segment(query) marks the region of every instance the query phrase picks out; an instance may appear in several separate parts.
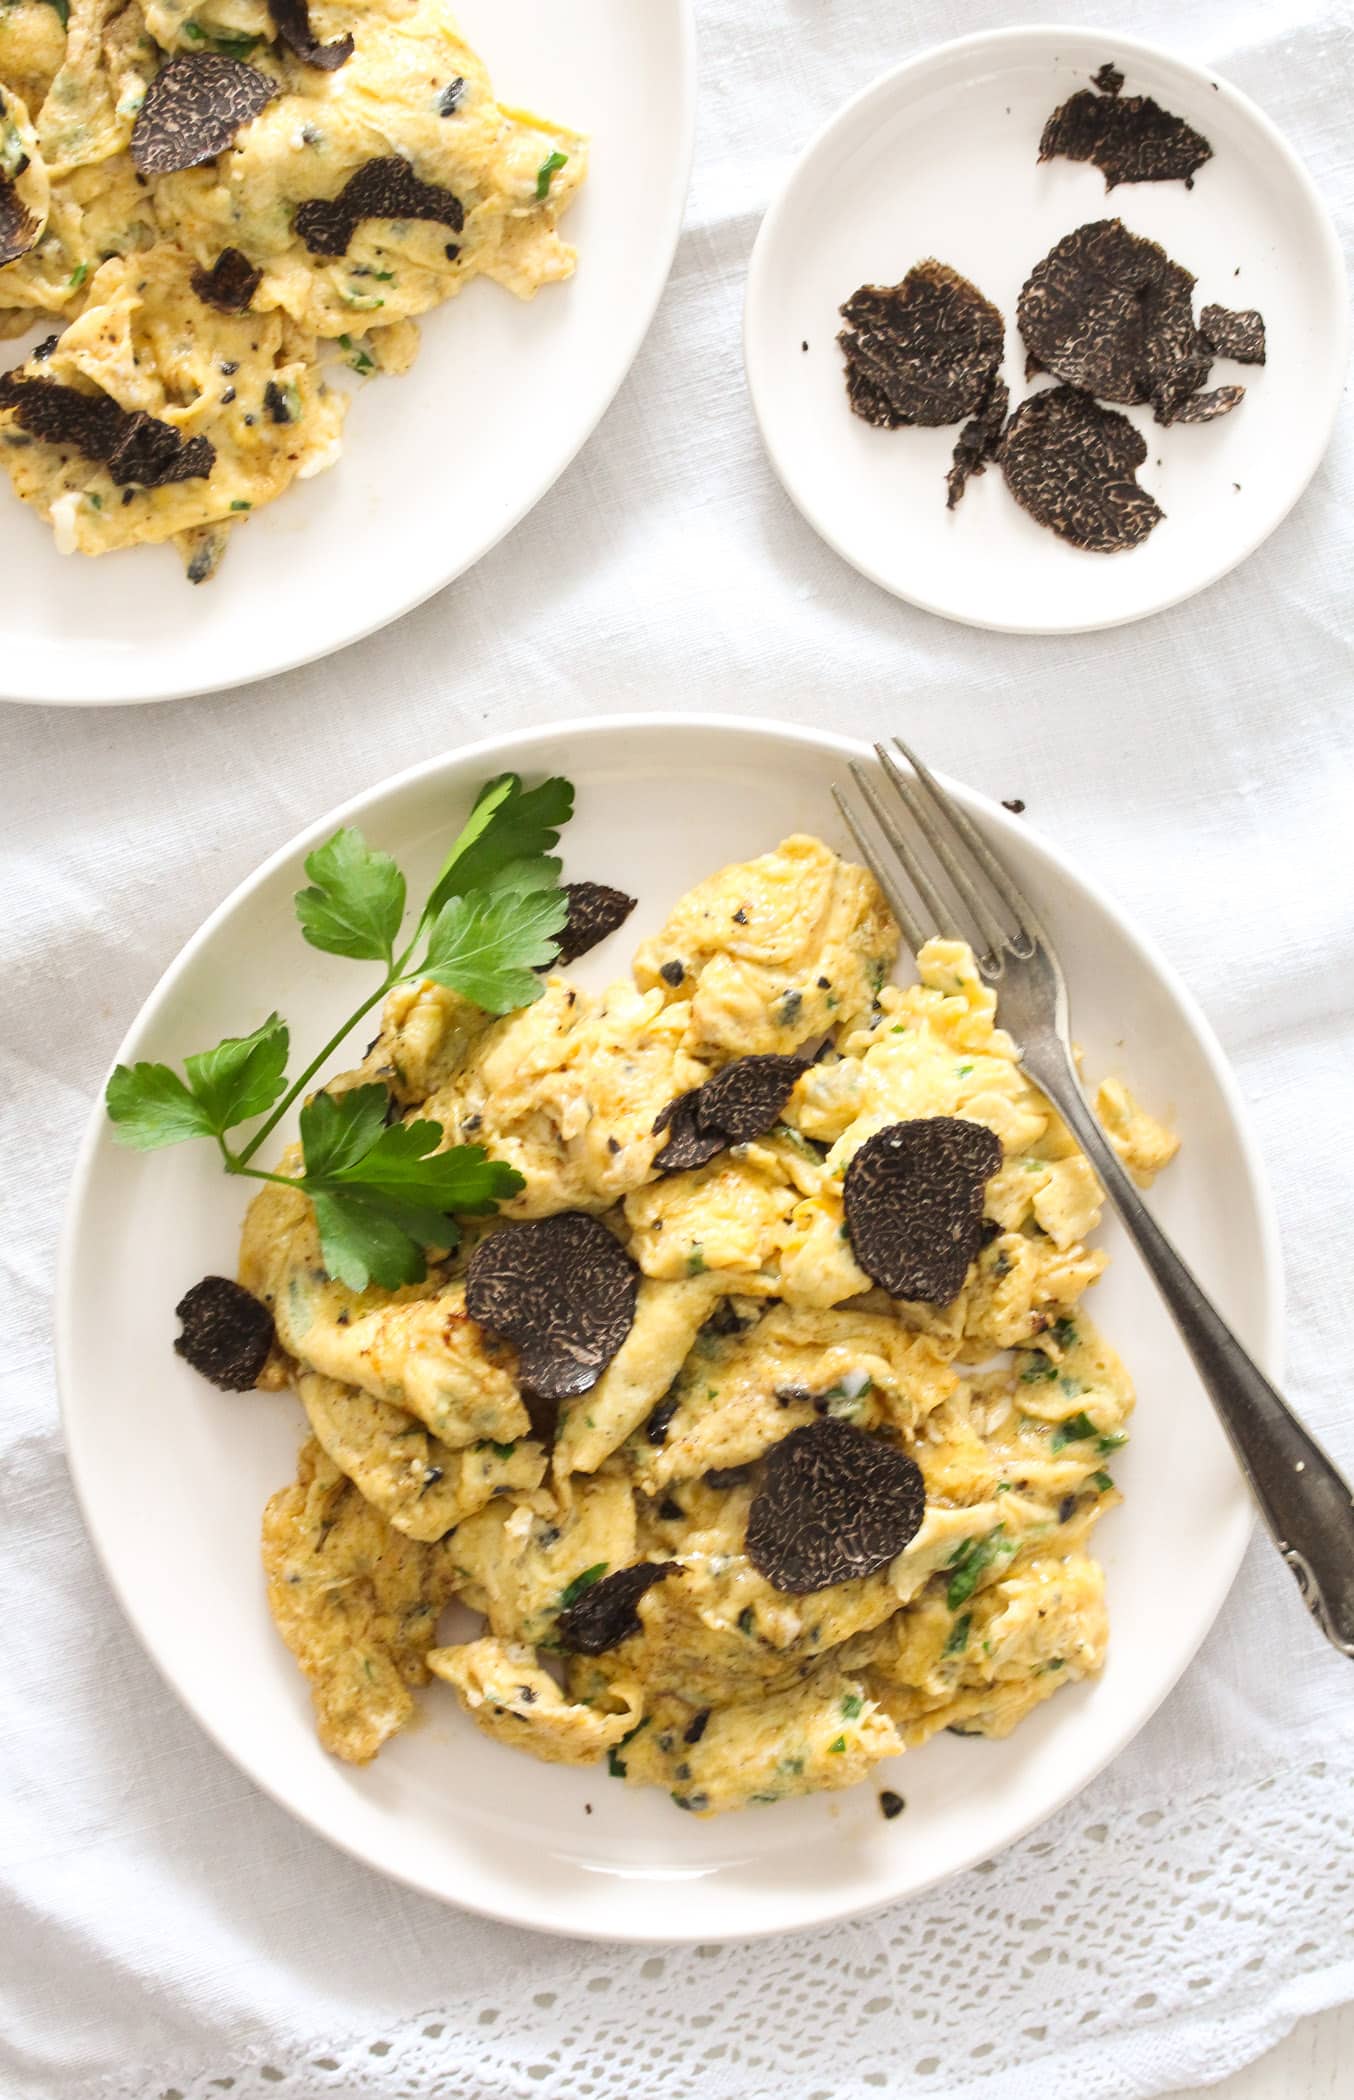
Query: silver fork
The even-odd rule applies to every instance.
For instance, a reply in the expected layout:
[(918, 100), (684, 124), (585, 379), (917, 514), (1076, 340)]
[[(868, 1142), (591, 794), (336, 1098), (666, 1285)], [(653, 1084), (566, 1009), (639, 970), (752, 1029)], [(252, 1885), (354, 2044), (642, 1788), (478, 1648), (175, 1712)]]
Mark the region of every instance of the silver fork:
[[(1274, 1538), (1317, 1624), (1337, 1651), (1354, 1658), (1354, 1501), (1349, 1484), (1238, 1341), (1151, 1214), (1113, 1152), (1081, 1089), (1070, 1047), (1067, 988), (1057, 956), (1024, 895), (968, 818), (902, 738), (893, 738), (907, 771), (883, 744), (874, 745), (882, 776), (879, 784), (854, 760), (848, 769), (885, 847), (880, 847), (835, 782), (832, 795), (866, 862), (876, 875), (914, 954), (932, 932), (961, 937), (972, 947), (982, 979), (999, 990), (1001, 1022), (1022, 1047), (1023, 1067), (1056, 1109), (1092, 1163), (1165, 1300)], [(935, 873), (919, 854), (910, 827), (925, 840), (935, 860)]]

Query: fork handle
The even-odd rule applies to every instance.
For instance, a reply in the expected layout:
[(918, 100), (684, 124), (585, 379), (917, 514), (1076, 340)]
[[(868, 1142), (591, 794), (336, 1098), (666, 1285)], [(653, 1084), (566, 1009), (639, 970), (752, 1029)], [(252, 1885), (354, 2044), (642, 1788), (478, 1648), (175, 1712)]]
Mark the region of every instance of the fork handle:
[(1310, 1613), (1331, 1644), (1344, 1655), (1354, 1657), (1354, 1494), (1322, 1447), (1305, 1428), (1239, 1342), (1151, 1214), (1115, 1154), (1085, 1098), (1070, 1059), (1060, 1042), (1057, 1057), (1040, 1058), (1029, 1070), (1086, 1152), (1152, 1275), (1228, 1435), (1278, 1549), (1295, 1576)]

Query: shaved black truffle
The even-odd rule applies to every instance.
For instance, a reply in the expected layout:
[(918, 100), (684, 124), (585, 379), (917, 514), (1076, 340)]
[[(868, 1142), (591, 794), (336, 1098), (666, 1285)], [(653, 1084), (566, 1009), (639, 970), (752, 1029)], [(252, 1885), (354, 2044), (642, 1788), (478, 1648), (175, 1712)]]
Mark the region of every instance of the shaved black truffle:
[(655, 1158), (655, 1168), (663, 1174), (689, 1170), (704, 1163), (731, 1144), (744, 1144), (769, 1130), (779, 1119), (795, 1084), (805, 1068), (805, 1060), (793, 1055), (760, 1054), (734, 1060), (699, 1088), (675, 1097), (660, 1113), (653, 1126), (654, 1133), (669, 1129), (669, 1141)]
[(568, 903), (568, 917), (558, 939), (558, 963), (568, 965), (589, 951), (621, 926), (635, 909), (637, 900), (616, 888), (588, 881), (566, 883), (564, 890)]
[(984, 1189), (1004, 1157), (999, 1139), (987, 1126), (964, 1118), (932, 1116), (889, 1125), (865, 1141), (852, 1158), (843, 1185), (846, 1225), (852, 1249), (863, 1271), (894, 1297), (945, 1306), (956, 1297), (980, 1245)]
[(214, 53), (181, 53), (171, 57), (152, 82), (131, 132), (131, 154), (138, 172), (149, 177), (167, 174), (211, 161), (233, 143), (238, 133), (279, 93), (274, 81), (237, 59)]
[(804, 1060), (792, 1055), (760, 1054), (734, 1059), (697, 1091), (696, 1116), (703, 1129), (721, 1132), (730, 1143), (746, 1143), (769, 1130), (776, 1123), (805, 1067)]
[(1168, 422), (1178, 405), (1206, 383), (1212, 357), (1195, 323), (1191, 304), (1195, 278), (1154, 242), (1138, 237), (1113, 218), (1085, 224), (1060, 240), (1031, 273), (1020, 293), (1017, 311), (1019, 330), (1038, 367), (1104, 401), (1134, 403), (1152, 399), (1158, 420)]
[(943, 263), (929, 259), (914, 266), (897, 286), (862, 285), (839, 310), (850, 326), (837, 336), (846, 360), (848, 398), (855, 413), (876, 427), (939, 426), (960, 421), (982, 409), (1003, 354), (1004, 322), (1000, 313), (968, 280)]
[(19, 195), (14, 183), (8, 175), (0, 174), (0, 267), (10, 264), (32, 249), (38, 238), (40, 230), (39, 222), (30, 212)]
[(212, 1383), (224, 1391), (247, 1391), (256, 1386), (274, 1342), (274, 1322), (270, 1309), (232, 1279), (210, 1274), (192, 1287), (174, 1309), (183, 1331), (174, 1341), (175, 1351)]
[(680, 1403), (680, 1396), (674, 1387), (657, 1404), (651, 1412), (645, 1423), (645, 1437), (650, 1444), (660, 1448), (666, 1443), (669, 1427)]
[(668, 986), (675, 989), (681, 985), (685, 976), (685, 969), (681, 961), (673, 959), (661, 966), (659, 974)]
[(270, 11), (281, 39), (302, 63), (319, 70), (334, 71), (345, 63), (355, 49), (353, 36), (349, 33), (325, 45), (316, 38), (310, 20), (308, 0), (269, 0)]
[(194, 269), (191, 276), (192, 288), (201, 301), (223, 312), (238, 314), (247, 310), (262, 278), (262, 270), (254, 266), (243, 252), (233, 247), (226, 247), (220, 254), (210, 270), (200, 267)]
[(1137, 484), (1134, 471), (1146, 459), (1147, 443), (1127, 418), (1068, 385), (1031, 395), (1014, 413), (1001, 440), (998, 456), (1010, 492), (1031, 517), (1077, 548), (1102, 553), (1124, 551), (1142, 542), (1164, 515), (1154, 498)]
[(1228, 385), (1187, 397), (1174, 412), (1171, 420), (1175, 422), (1198, 423), (1211, 421), (1235, 408), (1245, 396), (1245, 388), (1238, 385)]
[(1112, 62), (1106, 60), (1092, 77), (1095, 86), (1105, 95), (1113, 97), (1120, 93), (1125, 83), (1125, 75)]
[(369, 161), (356, 170), (333, 200), (313, 199), (299, 206), (294, 219), (295, 230), (312, 254), (331, 257), (345, 253), (359, 221), (370, 218), (419, 220), (442, 223), (458, 234), (464, 229), (463, 203), (450, 191), (422, 181), (403, 158), (394, 155)]
[(127, 415), (108, 395), (82, 391), (45, 378), (27, 376), (15, 369), (0, 376), (0, 409), (13, 409), (19, 426), (41, 441), (69, 446), (97, 462), (106, 459), (124, 431)]
[(700, 1089), (693, 1089), (676, 1097), (660, 1111), (652, 1126), (654, 1135), (666, 1130), (670, 1133), (666, 1143), (654, 1158), (655, 1169), (662, 1174), (690, 1171), (704, 1164), (727, 1147), (728, 1140), (722, 1132), (702, 1129), (698, 1117), (697, 1106)]
[(895, 1446), (837, 1419), (826, 1418), (795, 1430), (769, 1450), (761, 1484), (749, 1510), (745, 1548), (749, 1561), (776, 1590), (804, 1595), (874, 1573), (902, 1552), (921, 1526), (925, 1504), (924, 1479), (916, 1462)]
[(158, 487), (209, 476), (215, 461), (215, 449), (203, 435), (186, 440), (172, 426), (142, 411), (128, 416), (127, 425), (106, 461), (110, 477), (116, 486)]
[(1107, 190), (1124, 183), (1177, 180), (1192, 188), (1195, 172), (1213, 155), (1209, 142), (1182, 119), (1169, 112), (1149, 96), (1121, 96), (1122, 75), (1116, 75), (1118, 85), (1102, 93), (1081, 89), (1055, 110), (1044, 127), (1039, 150), (1040, 163), (1058, 157), (1094, 164), (1105, 176)]
[(215, 461), (215, 449), (202, 435), (186, 440), (170, 425), (141, 411), (130, 413), (105, 394), (90, 394), (48, 379), (11, 372), (0, 378), (0, 408), (12, 408), (21, 427), (43, 442), (67, 446), (106, 468), (115, 485), (155, 486), (209, 476)]
[(472, 1319), (518, 1345), (521, 1386), (547, 1399), (563, 1400), (591, 1389), (624, 1342), (633, 1324), (637, 1287), (636, 1267), (614, 1236), (595, 1217), (576, 1211), (509, 1226), (488, 1235), (475, 1249), (466, 1268), (466, 1304)]
[(1264, 365), (1266, 358), (1265, 323), (1258, 310), (1228, 310), (1214, 303), (1203, 308), (1200, 318), (1200, 332), (1216, 355), (1245, 363)]
[(990, 459), (995, 456), (1009, 409), (1009, 389), (1000, 377), (995, 377), (981, 412), (964, 425), (954, 446), (951, 466), (947, 473), (947, 509), (954, 509), (962, 499), (969, 477), (983, 474)]
[(594, 1656), (602, 1654), (642, 1631), (636, 1605), (649, 1589), (679, 1569), (676, 1562), (648, 1562), (622, 1568), (590, 1584), (573, 1604), (561, 1613), (556, 1622), (556, 1640), (568, 1651)]

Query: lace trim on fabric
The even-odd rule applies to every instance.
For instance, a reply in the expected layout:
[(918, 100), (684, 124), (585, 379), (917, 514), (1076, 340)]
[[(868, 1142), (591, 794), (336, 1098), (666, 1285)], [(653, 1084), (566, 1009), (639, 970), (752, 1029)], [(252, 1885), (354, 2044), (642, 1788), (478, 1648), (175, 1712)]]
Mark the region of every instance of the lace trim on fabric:
[[(868, 1919), (783, 1941), (656, 1950), (541, 1940), (539, 1964), (493, 1999), (449, 2000), (378, 2035), (320, 2040), (301, 2050), (261, 2045), (209, 2070), (121, 2072), (69, 2092), (68, 2100), (343, 2100), (486, 2100), (538, 2094), (544, 2100), (754, 2100), (793, 2092), (797, 2100), (867, 2100), (881, 2092), (941, 2100), (1083, 2100), (1154, 2093), (1227, 2074), (1279, 2040), (1296, 2019), (1354, 1990), (1354, 1768), (1317, 1760), (1281, 1775), (1237, 1777), (1186, 1802), (1144, 1807), (1115, 1798), (1113, 1774), (1042, 1832), (933, 1893)], [(1320, 1857), (1324, 1871), (1294, 1886), (1288, 1862)]]

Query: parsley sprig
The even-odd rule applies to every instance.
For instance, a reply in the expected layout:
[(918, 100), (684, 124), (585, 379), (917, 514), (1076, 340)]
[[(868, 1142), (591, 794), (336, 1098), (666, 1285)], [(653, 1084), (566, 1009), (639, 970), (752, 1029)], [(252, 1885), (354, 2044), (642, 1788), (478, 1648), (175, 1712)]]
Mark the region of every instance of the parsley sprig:
[[(322, 952), (382, 966), (379, 984), (290, 1083), (290, 1029), (276, 1011), (252, 1032), (183, 1058), (183, 1075), (164, 1063), (116, 1067), (104, 1097), (118, 1143), (146, 1151), (204, 1136), (217, 1144), (227, 1173), (298, 1188), (313, 1203), (326, 1269), (351, 1289), (419, 1282), (426, 1275), (426, 1250), (455, 1247), (461, 1217), (487, 1214), (523, 1185), (520, 1174), (475, 1145), (442, 1148), (443, 1128), (437, 1121), (390, 1122), (390, 1096), (380, 1083), (311, 1096), (299, 1111), (303, 1170), (299, 1175), (272, 1174), (251, 1164), (263, 1144), (353, 1029), (398, 984), (432, 980), (494, 1014), (514, 1011), (541, 996), (540, 968), (554, 961), (568, 908), (553, 847), (573, 808), (573, 786), (558, 776), (526, 790), (517, 775), (504, 774), (486, 784), (445, 860), (408, 941), (401, 945), (407, 906), (406, 878), (392, 857), (346, 826), (305, 859), (308, 886), (297, 892), (294, 906), (304, 939)], [(263, 1117), (241, 1145), (231, 1135)]]

